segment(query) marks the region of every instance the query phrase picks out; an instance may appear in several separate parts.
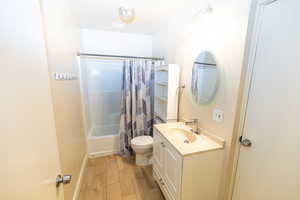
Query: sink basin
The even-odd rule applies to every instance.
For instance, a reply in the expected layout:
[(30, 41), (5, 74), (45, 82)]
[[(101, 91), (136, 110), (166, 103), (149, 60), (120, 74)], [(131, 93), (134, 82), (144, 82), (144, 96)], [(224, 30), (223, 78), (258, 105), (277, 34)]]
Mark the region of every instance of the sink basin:
[(168, 128), (168, 132), (169, 132), (171, 137), (184, 143), (190, 143), (195, 142), (197, 138), (195, 134), (188, 130), (181, 128)]
[[(154, 125), (154, 136), (157, 135), (156, 140), (161, 141), (166, 141), (172, 146), (183, 156), (185, 156), (197, 153), (217, 150), (218, 149), (223, 149), (225, 141), (217, 136), (210, 133), (204, 129), (200, 129), (202, 134), (198, 135), (191, 131), (190, 127), (185, 125), (185, 123), (181, 122), (174, 122), (169, 123), (165, 123), (159, 124)], [(159, 138), (160, 135), (163, 138)]]

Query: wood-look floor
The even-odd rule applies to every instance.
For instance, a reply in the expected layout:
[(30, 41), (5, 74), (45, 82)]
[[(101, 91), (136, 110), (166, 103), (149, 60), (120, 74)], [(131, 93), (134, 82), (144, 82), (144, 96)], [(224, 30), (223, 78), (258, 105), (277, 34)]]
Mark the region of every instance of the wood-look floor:
[(83, 179), (83, 183), (81, 188), (79, 200), (164, 200), (163, 196), (160, 190), (154, 180), (152, 174), (152, 166), (143, 167), (139, 167), (135, 165), (132, 159), (124, 158), (117, 155), (113, 155), (97, 158), (89, 159), (86, 171)]

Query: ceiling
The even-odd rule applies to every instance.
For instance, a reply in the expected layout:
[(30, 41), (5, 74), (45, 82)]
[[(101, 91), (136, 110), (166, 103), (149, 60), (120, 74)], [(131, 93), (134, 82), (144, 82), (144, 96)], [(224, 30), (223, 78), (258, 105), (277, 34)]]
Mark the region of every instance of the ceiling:
[[(183, 21), (191, 18), (208, 0), (72, 0), (72, 9), (76, 19), (78, 22), (81, 28), (97, 29), (142, 34), (153, 34), (164, 28), (169, 24), (176, 21)], [(136, 18), (132, 24), (126, 25), (122, 28), (116, 28), (112, 27), (112, 23), (120, 23), (118, 15), (118, 8), (121, 6), (132, 6), (135, 10), (135, 14)]]

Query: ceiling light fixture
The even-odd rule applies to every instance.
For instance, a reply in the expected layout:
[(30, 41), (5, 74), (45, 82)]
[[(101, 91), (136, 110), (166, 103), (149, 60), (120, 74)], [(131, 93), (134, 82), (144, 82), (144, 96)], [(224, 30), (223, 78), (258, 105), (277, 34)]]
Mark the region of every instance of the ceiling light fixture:
[(135, 12), (134, 8), (130, 8), (125, 6), (123, 6), (119, 8), (119, 14), (120, 20), (124, 23), (128, 24), (132, 23), (135, 18)]

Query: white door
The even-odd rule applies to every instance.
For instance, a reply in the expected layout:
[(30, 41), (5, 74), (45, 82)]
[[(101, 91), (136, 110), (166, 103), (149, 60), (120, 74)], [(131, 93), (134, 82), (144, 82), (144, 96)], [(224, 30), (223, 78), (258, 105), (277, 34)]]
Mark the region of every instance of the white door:
[(181, 178), (182, 162), (181, 155), (175, 151), (167, 141), (164, 145), (165, 145), (164, 152), (164, 181), (166, 186), (169, 192), (173, 198), (178, 199), (179, 199), (179, 194), (181, 183)]
[(52, 104), (50, 91), (48, 71), (39, 0), (28, 0), (24, 1), (14, 0), (8, 0), (0, 8), (0, 138), (0, 200), (50, 200), (63, 199), (62, 187), (58, 190), (55, 186), (55, 180), (60, 171), (57, 145)]
[(233, 200), (300, 200), (300, 20), (300, 0), (259, 0), (258, 6), (254, 37), (252, 47), (252, 55), (254, 55), (250, 65), (253, 69), (252, 78), (249, 94), (243, 131), (243, 138), (251, 139), (252, 147), (241, 147), (234, 195)]
[(164, 175), (163, 174), (164, 158), (164, 145), (162, 137), (155, 131), (154, 132), (153, 152), (153, 159), (155, 170), (158, 170), (160, 176)]

